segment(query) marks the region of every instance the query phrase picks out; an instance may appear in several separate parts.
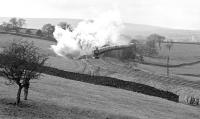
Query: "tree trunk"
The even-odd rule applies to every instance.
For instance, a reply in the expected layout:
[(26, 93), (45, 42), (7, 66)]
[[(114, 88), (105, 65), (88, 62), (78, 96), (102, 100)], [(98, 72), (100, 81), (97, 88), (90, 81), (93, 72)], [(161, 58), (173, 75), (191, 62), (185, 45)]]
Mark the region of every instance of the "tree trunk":
[(24, 100), (27, 100), (28, 94), (28, 87), (24, 87)]
[(23, 87), (21, 86), (20, 85), (17, 93), (16, 104), (17, 106), (20, 102), (21, 91)]

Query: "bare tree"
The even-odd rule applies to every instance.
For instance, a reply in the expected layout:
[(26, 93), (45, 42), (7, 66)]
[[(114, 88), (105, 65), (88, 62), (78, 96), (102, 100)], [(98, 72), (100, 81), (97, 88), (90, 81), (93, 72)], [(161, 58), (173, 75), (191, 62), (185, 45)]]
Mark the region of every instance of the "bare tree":
[(3, 51), (0, 55), (0, 64), (2, 68), (2, 72), (5, 77), (9, 80), (10, 84), (16, 84), (18, 85), (18, 89), (16, 101), (17, 106), (20, 102), (20, 99), (21, 91), (24, 87), (25, 97), (25, 101), (27, 98), (29, 85), (31, 79), (38, 79), (41, 74), (42, 66), (46, 64), (45, 63), (48, 58), (46, 55), (39, 53), (39, 49), (35, 46), (34, 46), (33, 42), (21, 41), (22, 40), (18, 41), (14, 41), (9, 44)]
[(14, 26), (12, 27), (17, 27), (18, 26), (18, 22), (17, 18), (12, 18), (9, 20), (9, 24), (10, 23)]
[(160, 50), (161, 48), (161, 44), (165, 38), (164, 36), (161, 36), (157, 34), (152, 34), (147, 37), (146, 46), (146, 54), (150, 56), (153, 56), (158, 55), (159, 51), (158, 53), (157, 43), (158, 45)]
[(17, 31), (15, 32), (18, 32), (20, 27), (21, 29), (25, 24), (26, 21), (25, 20), (21, 18), (19, 19), (15, 18), (11, 18), (9, 21), (10, 24), (12, 24), (13, 29)]
[(158, 34), (152, 34), (148, 36), (147, 39), (152, 41), (153, 40), (156, 42), (154, 43), (158, 43), (160, 50), (162, 48), (161, 45), (162, 42), (164, 41), (165, 37)]
[(19, 20), (18, 18), (18, 27), (20, 27), (20, 28), (24, 26), (26, 23), (25, 19), (20, 18)]

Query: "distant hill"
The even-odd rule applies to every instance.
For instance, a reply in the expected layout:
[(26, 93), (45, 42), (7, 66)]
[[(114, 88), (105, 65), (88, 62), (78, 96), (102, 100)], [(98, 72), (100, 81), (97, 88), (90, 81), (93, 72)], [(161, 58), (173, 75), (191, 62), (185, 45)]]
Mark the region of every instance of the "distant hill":
[[(190, 30), (173, 29), (160, 27), (154, 26), (138, 24), (126, 23), (123, 25), (125, 26), (122, 33), (124, 35), (128, 37), (125, 37), (130, 39), (132, 38), (136, 39), (140, 39), (142, 40), (149, 35), (153, 33), (156, 33), (164, 36), (175, 41), (194, 42), (200, 42), (200, 31)], [(49, 23), (53, 24), (54, 25), (58, 24), (60, 22), (67, 22), (73, 26), (74, 27), (78, 26), (76, 25), (82, 20), (80, 19), (71, 19), (47, 18), (26, 18), (26, 23), (28, 24), (24, 27), (31, 28), (33, 28), (40, 29), (44, 24)], [(10, 18), (2, 17), (0, 17), (0, 24), (4, 21), (9, 21)]]
[(174, 29), (159, 27), (147, 25), (136, 24), (126, 23), (125, 26), (124, 34), (134, 37), (137, 39), (137, 38), (141, 38), (141, 39), (153, 33), (156, 33), (164, 36), (170, 39), (172, 39), (176, 41), (193, 42), (197, 41), (200, 42), (200, 30), (197, 31), (193, 30), (188, 30)]

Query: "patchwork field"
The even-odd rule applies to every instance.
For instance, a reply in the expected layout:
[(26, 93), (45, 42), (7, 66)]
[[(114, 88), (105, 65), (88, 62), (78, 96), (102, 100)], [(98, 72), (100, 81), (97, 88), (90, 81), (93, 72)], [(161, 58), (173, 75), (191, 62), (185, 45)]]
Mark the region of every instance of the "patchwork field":
[[(28, 102), (23, 101), (22, 107), (14, 107), (11, 103), (15, 101), (16, 86), (8, 86), (3, 83), (5, 81), (0, 78), (0, 118), (53, 118), (60, 118), (85, 119), (89, 118), (102, 119), (148, 119), (187, 119), (200, 119), (199, 108), (169, 101), (159, 98), (145, 95), (125, 90), (90, 84), (77, 81), (73, 81), (58, 77), (46, 75), (41, 80), (33, 81), (30, 90), (30, 95)], [(196, 86), (195, 90), (200, 88), (200, 83), (198, 79), (193, 79), (185, 75), (183, 81), (179, 78), (167, 78), (157, 75), (151, 72), (158, 73), (159, 70), (162, 74), (165, 69), (154, 68), (155, 66), (139, 64), (138, 67), (134, 67), (132, 63), (125, 63), (111, 58), (84, 60), (78, 61), (70, 60), (56, 56), (53, 51), (49, 49), (51, 44), (56, 44), (53, 42), (30, 38), (25, 38), (17, 36), (11, 35), (0, 34), (0, 47), (5, 47), (8, 43), (10, 41), (14, 39), (25, 39), (34, 42), (36, 46), (40, 47), (43, 52), (49, 54), (50, 58), (48, 61), (48, 65), (65, 71), (77, 72), (82, 73), (114, 77), (123, 80), (136, 82), (152, 86), (156, 88), (172, 92), (179, 95), (184, 93), (189, 94), (193, 94), (200, 97), (199, 91), (195, 92), (192, 88)], [(198, 53), (191, 56), (187, 56), (181, 59), (184, 53), (177, 59), (174, 54), (174, 60), (185, 62), (189, 62), (198, 60)], [(191, 67), (179, 68), (186, 71), (184, 73), (188, 73), (187, 69), (191, 69), (192, 74), (198, 74), (198, 65), (193, 65)], [(150, 71), (142, 71), (138, 69), (147, 69)], [(193, 66), (195, 66), (197, 69), (193, 71)]]
[[(174, 43), (170, 52), (170, 54), (169, 52), (171, 58), (175, 60), (186, 60), (199, 59), (200, 57), (200, 44), (182, 44)], [(168, 55), (168, 50), (165, 46), (165, 43), (163, 43), (162, 46), (162, 48), (159, 53), (161, 54), (159, 55), (166, 56)]]
[[(170, 62), (169, 65), (171, 65), (170, 68), (170, 72), (173, 74), (178, 74), (176, 75), (185, 74), (189, 74), (190, 76), (194, 76), (199, 77), (200, 71), (199, 73), (200, 63), (200, 45), (198, 44), (177, 44), (175, 43), (172, 48), (170, 52), (166, 49), (165, 44), (162, 44), (162, 47), (160, 51), (159, 49), (159, 57), (157, 58), (152, 58), (146, 57), (144, 58), (145, 62), (149, 63), (148, 65), (142, 64), (139, 65), (140, 68), (154, 72), (156, 72), (162, 74), (166, 74), (167, 68), (166, 70), (167, 60), (166, 58), (169, 54), (170, 58)], [(164, 65), (162, 66), (157, 66), (159, 65)]]

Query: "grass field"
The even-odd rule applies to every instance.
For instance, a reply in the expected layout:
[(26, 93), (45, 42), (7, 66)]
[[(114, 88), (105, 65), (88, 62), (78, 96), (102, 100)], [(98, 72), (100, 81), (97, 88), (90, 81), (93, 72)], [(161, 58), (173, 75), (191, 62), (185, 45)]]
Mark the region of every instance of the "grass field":
[[(22, 107), (16, 107), (11, 104), (15, 101), (16, 90), (16, 86), (7, 86), (3, 83), (4, 81), (0, 77), (0, 118), (53, 118), (51, 119), (58, 118), (83, 119), (144, 119), (200, 119), (199, 107), (193, 107), (169, 101), (162, 99), (141, 94), (130, 91), (102, 86), (94, 85), (76, 81), (68, 80), (65, 79), (47, 75), (43, 75), (42, 80), (35, 81), (31, 84), (29, 99), (27, 102), (23, 101)], [(15, 39), (25, 39), (34, 42), (36, 46), (41, 48), (42, 52), (46, 53), (50, 55), (50, 59), (48, 61), (48, 65), (62, 70), (75, 72), (86, 73), (90, 72), (90, 70), (95, 70), (94, 66), (95, 67), (101, 67), (101, 75), (111, 76), (116, 77), (123, 80), (134, 81), (140, 81), (140, 83), (147, 83), (156, 77), (157, 81), (162, 80), (157, 76), (150, 74), (146, 77), (146, 73), (135, 72), (127, 65), (117, 60), (111, 59), (88, 60), (87, 62), (81, 61), (76, 61), (70, 60), (56, 56), (53, 51), (49, 49), (49, 46), (56, 43), (52, 42), (43, 40), (29, 38), (25, 38), (12, 35), (7, 35), (3, 34), (5, 35), (0, 35), (0, 47), (4, 47), (10, 40)], [(87, 70), (82, 70), (87, 63)], [(116, 76), (121, 73), (123, 77)], [(129, 78), (125, 76), (129, 74)], [(153, 84), (156, 88), (157, 84)]]
[(6, 34), (0, 34), (0, 47), (6, 47), (10, 41), (11, 42), (13, 40), (27, 40), (31, 42), (33, 41), (36, 46), (40, 48), (43, 53), (48, 54), (51, 56), (55, 56), (55, 53), (53, 51), (49, 50), (51, 44), (52, 45), (56, 43), (54, 42), (52, 42), (44, 40), (31, 38), (18, 36), (14, 35)]
[[(169, 54), (170, 54), (171, 58), (175, 60), (186, 60), (199, 59), (200, 57), (200, 45), (198, 44), (180, 44), (174, 43), (172, 48)], [(168, 49), (166, 49), (165, 44), (165, 43), (162, 44), (162, 48), (160, 52), (159, 51), (160, 55), (167, 56), (168, 54)]]
[[(196, 44), (174, 44), (170, 52), (166, 49), (165, 44), (162, 44), (162, 47), (160, 51), (159, 49), (159, 57), (157, 58), (153, 58), (145, 57), (144, 60), (149, 63), (154, 64), (158, 64), (165, 65), (167, 64), (167, 60), (166, 58), (169, 54), (170, 56), (170, 65), (178, 65), (187, 63), (191, 63), (200, 61), (200, 45)], [(200, 67), (200, 63), (195, 63), (190, 65), (184, 66), (171, 67), (170, 69), (172, 74), (188, 74), (199, 75), (200, 73), (199, 71)], [(142, 64), (138, 67), (154, 72), (158, 72), (162, 74), (166, 74), (166, 67), (162, 67), (150, 65), (143, 65)]]
[(200, 117), (199, 109), (198, 108), (185, 105), (169, 101), (155, 97), (148, 96), (141, 94), (123, 90), (119, 89), (111, 88), (103, 86), (99, 86), (65, 79), (52, 76), (44, 75), (42, 79), (31, 85), (29, 99), (31, 100), (25, 101), (21, 101), (24, 103), (19, 107), (14, 106), (11, 104), (15, 101), (16, 87), (14, 86), (8, 86), (2, 83), (5, 81), (0, 77), (0, 118), (20, 118), (25, 119), (29, 118), (38, 119), (38, 118), (45, 119), (59, 119), (63, 118), (76, 119), (199, 119)]

